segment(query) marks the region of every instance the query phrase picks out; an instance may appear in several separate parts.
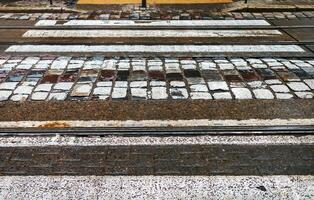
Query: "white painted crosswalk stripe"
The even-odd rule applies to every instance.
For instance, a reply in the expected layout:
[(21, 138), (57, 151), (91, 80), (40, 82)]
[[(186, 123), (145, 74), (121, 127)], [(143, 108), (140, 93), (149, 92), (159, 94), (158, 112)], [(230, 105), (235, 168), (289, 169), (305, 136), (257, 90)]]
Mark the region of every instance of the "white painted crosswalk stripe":
[(40, 53), (44, 52), (51, 53), (65, 52), (66, 53), (93, 53), (97, 52), (104, 53), (165, 53), (231, 53), (241, 53), (248, 52), (252, 53), (257, 52), (306, 52), (300, 46), (296, 45), (12, 45), (4, 52), (21, 52)]
[(160, 37), (164, 38), (171, 37), (185, 37), (183, 38), (190, 37), (263, 37), (276, 36), (281, 35), (281, 32), (277, 30), (149, 30), (151, 31), (143, 30), (28, 30), (22, 37), (39, 38), (86, 38), (84, 37), (92, 38), (112, 37), (110, 38), (130, 37), (134, 38), (141, 37)]
[[(142, 26), (146, 27), (161, 26), (190, 26), (188, 27), (195, 26), (266, 26), (271, 25), (267, 21), (263, 20), (167, 20), (145, 21), (123, 20), (70, 20), (62, 24), (65, 26), (136, 26), (140, 27)], [(36, 26), (53, 26), (59, 24), (57, 20), (41, 20), (36, 23)]]

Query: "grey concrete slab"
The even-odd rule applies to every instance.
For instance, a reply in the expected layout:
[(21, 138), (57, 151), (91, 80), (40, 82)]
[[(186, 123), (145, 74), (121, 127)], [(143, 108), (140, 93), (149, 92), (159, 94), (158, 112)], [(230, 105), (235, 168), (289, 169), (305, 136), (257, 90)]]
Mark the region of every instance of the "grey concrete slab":
[[(300, 28), (296, 29), (284, 29), (284, 31), (297, 40), (301, 42), (309, 42), (314, 41), (314, 28)], [(310, 25), (314, 25), (314, 20), (310, 19), (298, 19), (294, 20), (268, 20), (275, 25), (282, 26), (295, 26)]]
[(5, 176), (0, 179), (0, 199), (30, 200), (45, 199), (49, 200), (54, 199), (145, 199), (149, 200), (154, 199), (211, 199), (215, 200), (222, 199), (284, 199), (291, 200), (295, 199), (306, 200), (314, 199), (314, 194), (313, 190), (314, 184), (314, 180), (313, 176), (196, 176), (140, 176), (136, 177), (132, 176), (36, 176)]

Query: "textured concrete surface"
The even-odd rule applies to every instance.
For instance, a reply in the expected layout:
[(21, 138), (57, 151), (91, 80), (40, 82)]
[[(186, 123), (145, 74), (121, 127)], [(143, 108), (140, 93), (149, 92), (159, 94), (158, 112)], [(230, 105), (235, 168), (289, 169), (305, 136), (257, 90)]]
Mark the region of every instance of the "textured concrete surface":
[(66, 199), (169, 199), (232, 199), (248, 199), (246, 200), (263, 199), (310, 200), (314, 198), (314, 180), (313, 176), (219, 176), (200, 176), (196, 177), (188, 176), (131, 176), (83, 176), (27, 176), (23, 177), (19, 176), (5, 176), (0, 178), (0, 198), (9, 200)]
[(313, 162), (314, 158), (313, 143), (313, 136), (211, 136), (177, 137), (67, 137), (58, 136), (54, 137), (1, 137), (0, 158), (0, 175), (126, 175), (260, 175), (314, 175)]

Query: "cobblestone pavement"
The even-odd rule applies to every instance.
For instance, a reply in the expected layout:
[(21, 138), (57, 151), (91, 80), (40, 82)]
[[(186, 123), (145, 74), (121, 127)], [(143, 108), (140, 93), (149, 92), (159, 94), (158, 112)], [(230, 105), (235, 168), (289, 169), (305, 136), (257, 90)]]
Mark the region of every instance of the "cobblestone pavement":
[(0, 185), (0, 197), (4, 199), (26, 200), (45, 199), (142, 199), (237, 199), (283, 199), (292, 200), (296, 199), (305, 200), (309, 200), (314, 198), (313, 187), (313, 176), (265, 176), (261, 177), (251, 176), (214, 176), (210, 177), (206, 176), (193, 177), (189, 176), (144, 176), (140, 177), (128, 176), (108, 176), (104, 177), (96, 176), (49, 176), (45, 177), (41, 176), (28, 176), (24, 177), (18, 176), (7, 176), (1, 178)]
[(219, 12), (191, 11), (188, 10), (176, 11), (171, 10), (167, 11), (140, 11), (136, 10), (134, 11), (112, 11), (105, 13), (0, 13), (0, 19), (31, 20), (57, 19), (62, 20), (81, 19), (85, 19), (118, 20), (120, 19), (125, 20), (129, 19), (134, 20), (194, 20), (192, 19), (199, 20), (224, 19), (226, 20), (243, 19), (293, 19), (314, 18), (314, 11), (281, 12), (229, 12)]
[(29, 57), (14, 56), (8, 57), (3, 56), (0, 60), (0, 101), (20, 101), (31, 100), (35, 101), (54, 100), (119, 100), (123, 99), (136, 100), (164, 100), (171, 99), (175, 100), (190, 99), (280, 99), (303, 98), (313, 98), (314, 84), (314, 59), (302, 60), (298, 59), (250, 58), (219, 58), (215, 59), (199, 58), (106, 58), (101, 56), (89, 57), (67, 57), (63, 56)]

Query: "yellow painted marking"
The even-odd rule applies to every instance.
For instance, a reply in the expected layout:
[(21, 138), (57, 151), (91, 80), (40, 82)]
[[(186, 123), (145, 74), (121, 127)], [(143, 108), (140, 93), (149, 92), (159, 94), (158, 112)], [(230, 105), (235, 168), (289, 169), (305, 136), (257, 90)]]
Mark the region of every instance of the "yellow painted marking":
[(233, 1), (231, 0), (147, 0), (147, 3), (150, 4), (203, 4), (220, 3), (230, 3)]

